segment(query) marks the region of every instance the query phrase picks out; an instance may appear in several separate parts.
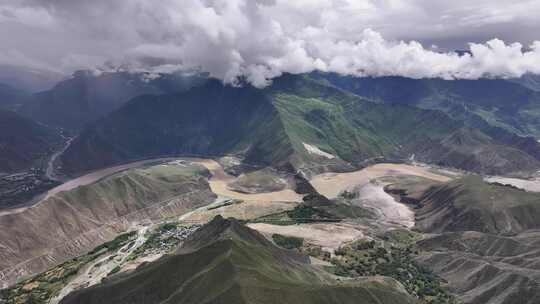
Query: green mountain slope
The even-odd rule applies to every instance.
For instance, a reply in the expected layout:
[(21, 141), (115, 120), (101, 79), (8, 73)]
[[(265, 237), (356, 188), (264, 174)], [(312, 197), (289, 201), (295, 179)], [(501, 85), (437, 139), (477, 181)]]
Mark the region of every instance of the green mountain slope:
[(467, 176), (450, 182), (438, 185), (424, 185), (424, 191), (419, 186), (403, 185), (407, 189), (416, 189), (403, 192), (412, 191), (410, 195), (405, 195), (406, 201), (413, 202), (416, 206), (416, 228), (424, 232), (433, 233), (471, 231), (501, 235), (514, 235), (527, 230), (540, 228), (540, 224), (537, 220), (540, 216), (540, 193), (529, 192), (509, 186), (498, 184), (492, 184), (485, 182), (480, 176)]
[(313, 154), (309, 155), (302, 144), (307, 143), (315, 146), (347, 162), (358, 163), (368, 158), (385, 156), (389, 157), (403, 155), (400, 150), (403, 145), (407, 146), (421, 139), (442, 139), (444, 135), (460, 128), (460, 124), (447, 118), (441, 112), (424, 111), (408, 107), (380, 105), (322, 84), (306, 77), (297, 77), (289, 76), (278, 80), (272, 92), (274, 105), (278, 110), (287, 132), (297, 152), (305, 159), (314, 158)]
[(437, 142), (419, 142), (417, 148), (416, 159), (429, 163), (435, 160), (438, 165), (459, 168), (476, 172), (492, 174), (504, 174), (517, 171), (528, 171), (532, 168), (537, 168), (539, 155), (535, 153), (537, 145), (535, 141), (533, 146), (521, 145), (521, 141), (508, 145), (500, 142), (500, 138), (488, 136), (477, 129), (467, 127), (458, 130), (452, 133), (441, 141)]
[(10, 111), (0, 110), (0, 173), (9, 173), (21, 170), (27, 169), (33, 166), (39, 166), (54, 149), (57, 144), (61, 141), (59, 136), (55, 130), (49, 128), (22, 117), (15, 113)]
[(528, 88), (536, 91), (540, 91), (540, 75), (530, 74), (526, 74), (521, 77), (522, 78), (510, 79), (510, 81), (517, 83)]
[(18, 89), (6, 84), (0, 83), (0, 109), (16, 109), (20, 104), (20, 103), (24, 102), (25, 97), (27, 97), (28, 93), (22, 90)]
[(98, 286), (75, 292), (64, 299), (61, 303), (65, 304), (76, 303), (84, 304), (99, 303), (130, 303), (134, 304), (151, 303), (290, 303), (341, 303), (414, 303), (413, 299), (408, 296), (394, 280), (382, 278), (340, 282), (330, 275), (309, 265), (307, 259), (291, 251), (279, 249), (257, 232), (246, 227), (232, 219), (226, 220), (218, 216), (211, 222), (193, 234), (175, 254), (141, 267), (129, 274), (116, 276)]
[(448, 81), (439, 79), (412, 79), (400, 77), (360, 78), (339, 76), (334, 74), (326, 74), (316, 73), (314, 77), (323, 79), (341, 88), (362, 96), (386, 103), (414, 105), (423, 108), (441, 110), (455, 118), (464, 119), (473, 122), (478, 119), (482, 119), (492, 126), (501, 128), (522, 135), (530, 135), (540, 138), (540, 93), (537, 89), (538, 78), (532, 74), (517, 80), (489, 79)]
[[(179, 95), (141, 96), (85, 130), (73, 143), (62, 157), (67, 173), (73, 174), (132, 159), (174, 154), (218, 155), (232, 153), (244, 156), (246, 162), (277, 166), (292, 164), (294, 168), (308, 174), (329, 170), (348, 170), (378, 159), (404, 159), (414, 155), (417, 160), (481, 172), (498, 173), (540, 167), (540, 154), (532, 155), (520, 146), (502, 144), (480, 131), (474, 132), (461, 122), (450, 118), (440, 111), (423, 110), (407, 106), (379, 104), (343, 91), (305, 75), (299, 76), (286, 75), (274, 81), (271, 87), (261, 90), (250, 87), (234, 88), (213, 80)], [(457, 135), (474, 139), (474, 151), (466, 144), (455, 143)]]
[(415, 258), (418, 263), (434, 272), (448, 282), (449, 290), (457, 296), (461, 302), (469, 304), (498, 303), (496, 304), (538, 303), (540, 296), (540, 239), (538, 218), (540, 214), (540, 193), (527, 192), (509, 186), (485, 183), (479, 176), (468, 176), (448, 183), (410, 182), (400, 182), (386, 187), (388, 192), (401, 196), (402, 201), (415, 206), (416, 220), (416, 229), (428, 233), (416, 244), (419, 255)]
[(245, 151), (247, 159), (256, 159), (260, 162), (274, 163), (291, 153), (287, 148), (288, 139), (283, 132), (280, 121), (267, 97), (256, 89), (236, 89), (222, 86), (219, 82), (213, 81), (180, 95), (144, 96), (135, 99), (122, 108), (83, 132), (73, 143), (63, 156), (61, 161), (72, 171), (83, 171), (130, 159), (162, 155), (179, 154), (201, 154), (206, 155), (221, 154), (231, 151)]

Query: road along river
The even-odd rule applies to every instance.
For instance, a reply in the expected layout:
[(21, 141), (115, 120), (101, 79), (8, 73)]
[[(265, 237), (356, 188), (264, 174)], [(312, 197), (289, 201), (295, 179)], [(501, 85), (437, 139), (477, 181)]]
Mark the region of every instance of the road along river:
[[(246, 201), (257, 202), (279, 201), (284, 202), (298, 202), (302, 200), (302, 195), (297, 194), (291, 189), (286, 189), (274, 192), (250, 194), (242, 193), (230, 190), (227, 185), (236, 178), (226, 173), (221, 165), (216, 161), (211, 159), (197, 158), (157, 158), (155, 159), (147, 159), (101, 169), (68, 181), (48, 191), (42, 199), (33, 205), (19, 208), (0, 211), (0, 217), (7, 214), (19, 213), (29, 208), (33, 208), (41, 202), (58, 193), (64, 191), (68, 191), (84, 185), (88, 185), (98, 181), (103, 178), (122, 171), (138, 167), (155, 162), (166, 162), (178, 159), (183, 159), (201, 164), (209, 170), (212, 175), (209, 182), (212, 191), (216, 194), (222, 196)], [(450, 180), (449, 177), (437, 174), (430, 171), (428, 167), (415, 166), (400, 164), (379, 164), (357, 171), (345, 173), (326, 173), (315, 176), (310, 181), (318, 192), (330, 198), (335, 198), (341, 192), (359, 185), (367, 184), (370, 180), (384, 176), (395, 175), (415, 175), (442, 182)]]
[(36, 206), (50, 197), (60, 192), (72, 190), (80, 186), (88, 185), (98, 181), (103, 178), (122, 171), (142, 166), (149, 163), (155, 162), (172, 160), (177, 158), (161, 158), (157, 159), (143, 160), (106, 168), (95, 171), (68, 181), (46, 192), (42, 199), (32, 205), (28, 206), (0, 211), (0, 217), (9, 214), (19, 213), (25, 210)]
[(7, 214), (19, 213), (29, 208), (34, 207), (50, 197), (58, 193), (71, 190), (81, 186), (88, 185), (96, 182), (101, 179), (119, 172), (143, 166), (143, 165), (158, 162), (167, 162), (179, 159), (187, 160), (202, 165), (208, 169), (212, 175), (209, 182), (212, 191), (216, 194), (222, 196), (246, 201), (257, 202), (279, 201), (286, 202), (294, 202), (302, 200), (302, 196), (289, 189), (267, 193), (247, 194), (233, 191), (228, 189), (227, 184), (233, 181), (236, 178), (226, 173), (221, 165), (216, 160), (200, 158), (177, 157), (175, 158), (162, 158), (142, 160), (101, 169), (87, 174), (68, 181), (48, 191), (41, 200), (30, 206), (0, 211), (0, 217)]

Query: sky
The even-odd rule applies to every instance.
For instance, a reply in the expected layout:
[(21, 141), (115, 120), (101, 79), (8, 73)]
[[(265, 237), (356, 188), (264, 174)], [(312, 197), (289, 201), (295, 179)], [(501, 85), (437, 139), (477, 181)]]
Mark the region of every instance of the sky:
[[(536, 0), (444, 0), (158, 0), (0, 0), (0, 64), (9, 64), (68, 73), (81, 69), (100, 71), (118, 69), (163, 73), (185, 70), (203, 71), (232, 85), (244, 78), (259, 88), (267, 85), (271, 79), (285, 73), (303, 73), (317, 70), (357, 76), (402, 76), (414, 78), (474, 79), (482, 77), (518, 77), (526, 73), (540, 73), (540, 1)], [(453, 50), (469, 50), (465, 55), (457, 55)]]

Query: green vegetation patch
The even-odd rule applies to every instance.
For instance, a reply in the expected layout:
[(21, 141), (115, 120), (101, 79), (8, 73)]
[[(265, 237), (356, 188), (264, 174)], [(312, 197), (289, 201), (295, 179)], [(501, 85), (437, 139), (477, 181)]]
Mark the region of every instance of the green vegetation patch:
[(264, 240), (261, 235), (236, 223), (218, 219), (202, 229), (201, 233), (195, 237), (192, 244), (197, 250), (173, 254), (167, 258), (138, 269), (126, 276), (107, 281), (102, 285), (81, 291), (65, 302), (71, 304), (87, 303), (92, 304), (99, 304), (113, 295), (116, 303), (132, 303), (134, 299), (142, 298), (151, 299), (156, 303), (169, 301), (177, 303), (189, 297), (191, 303), (256, 303), (281, 304), (316, 303), (339, 304), (396, 303), (415, 303), (406, 294), (392, 284), (383, 280), (361, 281), (343, 284), (334, 277), (321, 270), (298, 261), (294, 253), (282, 251)]
[[(342, 247), (335, 251), (336, 257), (330, 261), (335, 265), (334, 271), (336, 275), (352, 277), (373, 276), (377, 275), (391, 277), (402, 283), (406, 289), (408, 293), (420, 299), (421, 303), (438, 304), (445, 304), (456, 303), (455, 298), (443, 288), (441, 279), (430, 271), (418, 265), (414, 260), (416, 250), (413, 245), (405, 246), (401, 243), (396, 247), (394, 243), (388, 242), (380, 242), (372, 240), (360, 240)], [(403, 231), (396, 231), (391, 233), (391, 237), (406, 241), (413, 237), (405, 234)]]
[(289, 211), (286, 211), (287, 215), (293, 220), (298, 223), (304, 223), (309, 221), (319, 215), (319, 211), (315, 208), (310, 206), (300, 205)]
[(300, 248), (303, 244), (304, 243), (304, 239), (302, 238), (287, 236), (282, 235), (278, 234), (274, 234), (273, 233), (272, 238), (275, 244), (286, 249), (296, 249)]
[(113, 268), (108, 274), (108, 276), (112, 275), (119, 272), (121, 269), (121, 267), (119, 266), (117, 266)]
[(349, 191), (345, 190), (339, 194), (339, 197), (348, 200), (352, 200), (358, 198), (359, 194), (357, 191)]
[(321, 207), (321, 209), (330, 214), (335, 218), (347, 218), (354, 219), (363, 218), (372, 219), (376, 219), (377, 217), (376, 213), (372, 210), (359, 206), (343, 204), (336, 204), (331, 207)]
[[(322, 249), (322, 247), (318, 245), (311, 244), (304, 242), (304, 244), (299, 248), (299, 252), (300, 252), (305, 255), (317, 258), (324, 261), (330, 262), (331, 258), (331, 253)], [(334, 270), (330, 271), (328, 272), (334, 272), (332, 271)]]
[(355, 219), (359, 218), (376, 219), (377, 215), (373, 210), (360, 206), (354, 204), (353, 201), (358, 198), (358, 192), (352, 191), (345, 191), (340, 193), (339, 197), (331, 202), (332, 203), (325, 206), (321, 206), (320, 209), (330, 214), (335, 218), (346, 218)]
[(136, 236), (137, 232), (136, 231), (132, 231), (132, 232), (125, 233), (120, 235), (113, 240), (102, 244), (96, 247), (91, 251), (87, 254), (92, 255), (94, 255), (102, 251), (110, 252), (114, 251), (118, 249), (127, 243), (127, 241), (131, 239)]
[(268, 222), (272, 224), (279, 225), (291, 225), (307, 223), (322, 222), (338, 222), (342, 220), (336, 217), (319, 207), (313, 207), (302, 204), (297, 206), (292, 210), (282, 212), (261, 217), (252, 221), (253, 222)]
[(107, 252), (111, 252), (119, 249), (133, 240), (137, 232), (131, 232), (120, 235), (116, 238), (97, 247), (85, 255), (72, 259), (34, 277), (23, 281), (8, 289), (0, 290), (0, 303), (5, 304), (44, 304), (49, 303), (49, 300), (58, 294), (63, 287), (78, 273), (80, 269), (100, 256)]
[(399, 246), (403, 247), (412, 246), (418, 241), (422, 238), (420, 234), (416, 232), (405, 229), (396, 229), (388, 230), (382, 234), (382, 239), (391, 242), (395, 246)]
[(142, 168), (136, 169), (140, 172), (145, 175), (149, 175), (158, 179), (165, 181), (172, 182), (181, 181), (187, 178), (198, 176), (210, 176), (209, 171), (202, 165), (180, 160), (151, 166), (146, 166)]
[(277, 225), (290, 225), (320, 222), (339, 222), (347, 218), (353, 219), (362, 218), (375, 219), (377, 216), (372, 210), (358, 206), (352, 205), (343, 201), (342, 199), (338, 199), (327, 204), (316, 206), (311, 206), (304, 203), (291, 210), (265, 216), (256, 219), (250, 222), (268, 222)]
[(297, 224), (295, 221), (288, 216), (287, 212), (279, 212), (281, 213), (277, 213), (264, 216), (248, 221), (254, 223), (267, 222), (276, 225), (293, 225)]

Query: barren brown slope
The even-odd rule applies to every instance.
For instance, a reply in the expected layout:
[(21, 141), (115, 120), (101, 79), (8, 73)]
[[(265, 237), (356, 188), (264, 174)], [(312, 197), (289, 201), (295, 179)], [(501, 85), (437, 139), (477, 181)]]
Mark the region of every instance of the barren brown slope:
[(540, 193), (527, 192), (513, 187), (496, 184), (485, 183), (480, 176), (469, 176), (442, 185), (433, 187), (424, 193), (420, 200), (416, 218), (416, 227), (425, 232), (435, 233), (472, 230), (486, 233), (512, 235), (527, 230), (540, 228)]
[(431, 234), (417, 244), (420, 250), (417, 262), (433, 271), (447, 281), (450, 289), (462, 302), (470, 304), (531, 304), (540, 302), (540, 236), (538, 229), (540, 194), (527, 192), (516, 188), (497, 184), (487, 184), (479, 176), (470, 176), (443, 184), (396, 184), (386, 189), (402, 196), (402, 201), (416, 205), (417, 219), (416, 228)]
[(0, 219), (0, 278), (3, 285), (26, 275), (42, 271), (55, 264), (78, 255), (100, 243), (111, 239), (120, 232), (126, 230), (132, 225), (148, 219), (155, 219), (182, 214), (202, 205), (210, 203), (216, 198), (210, 190), (206, 179), (208, 172), (202, 166), (172, 166), (166, 167), (156, 166), (129, 170), (106, 178), (94, 184), (80, 187), (70, 191), (58, 193), (35, 206), (19, 213), (3, 215)]
[(515, 237), (501, 237), (478, 232), (457, 232), (433, 236), (418, 243), (422, 251), (417, 260), (420, 264), (433, 270), (439, 275), (450, 283), (449, 286), (452, 292), (456, 293), (464, 303), (477, 304), (534, 304), (540, 302), (540, 236), (537, 232), (533, 233), (523, 233)]

